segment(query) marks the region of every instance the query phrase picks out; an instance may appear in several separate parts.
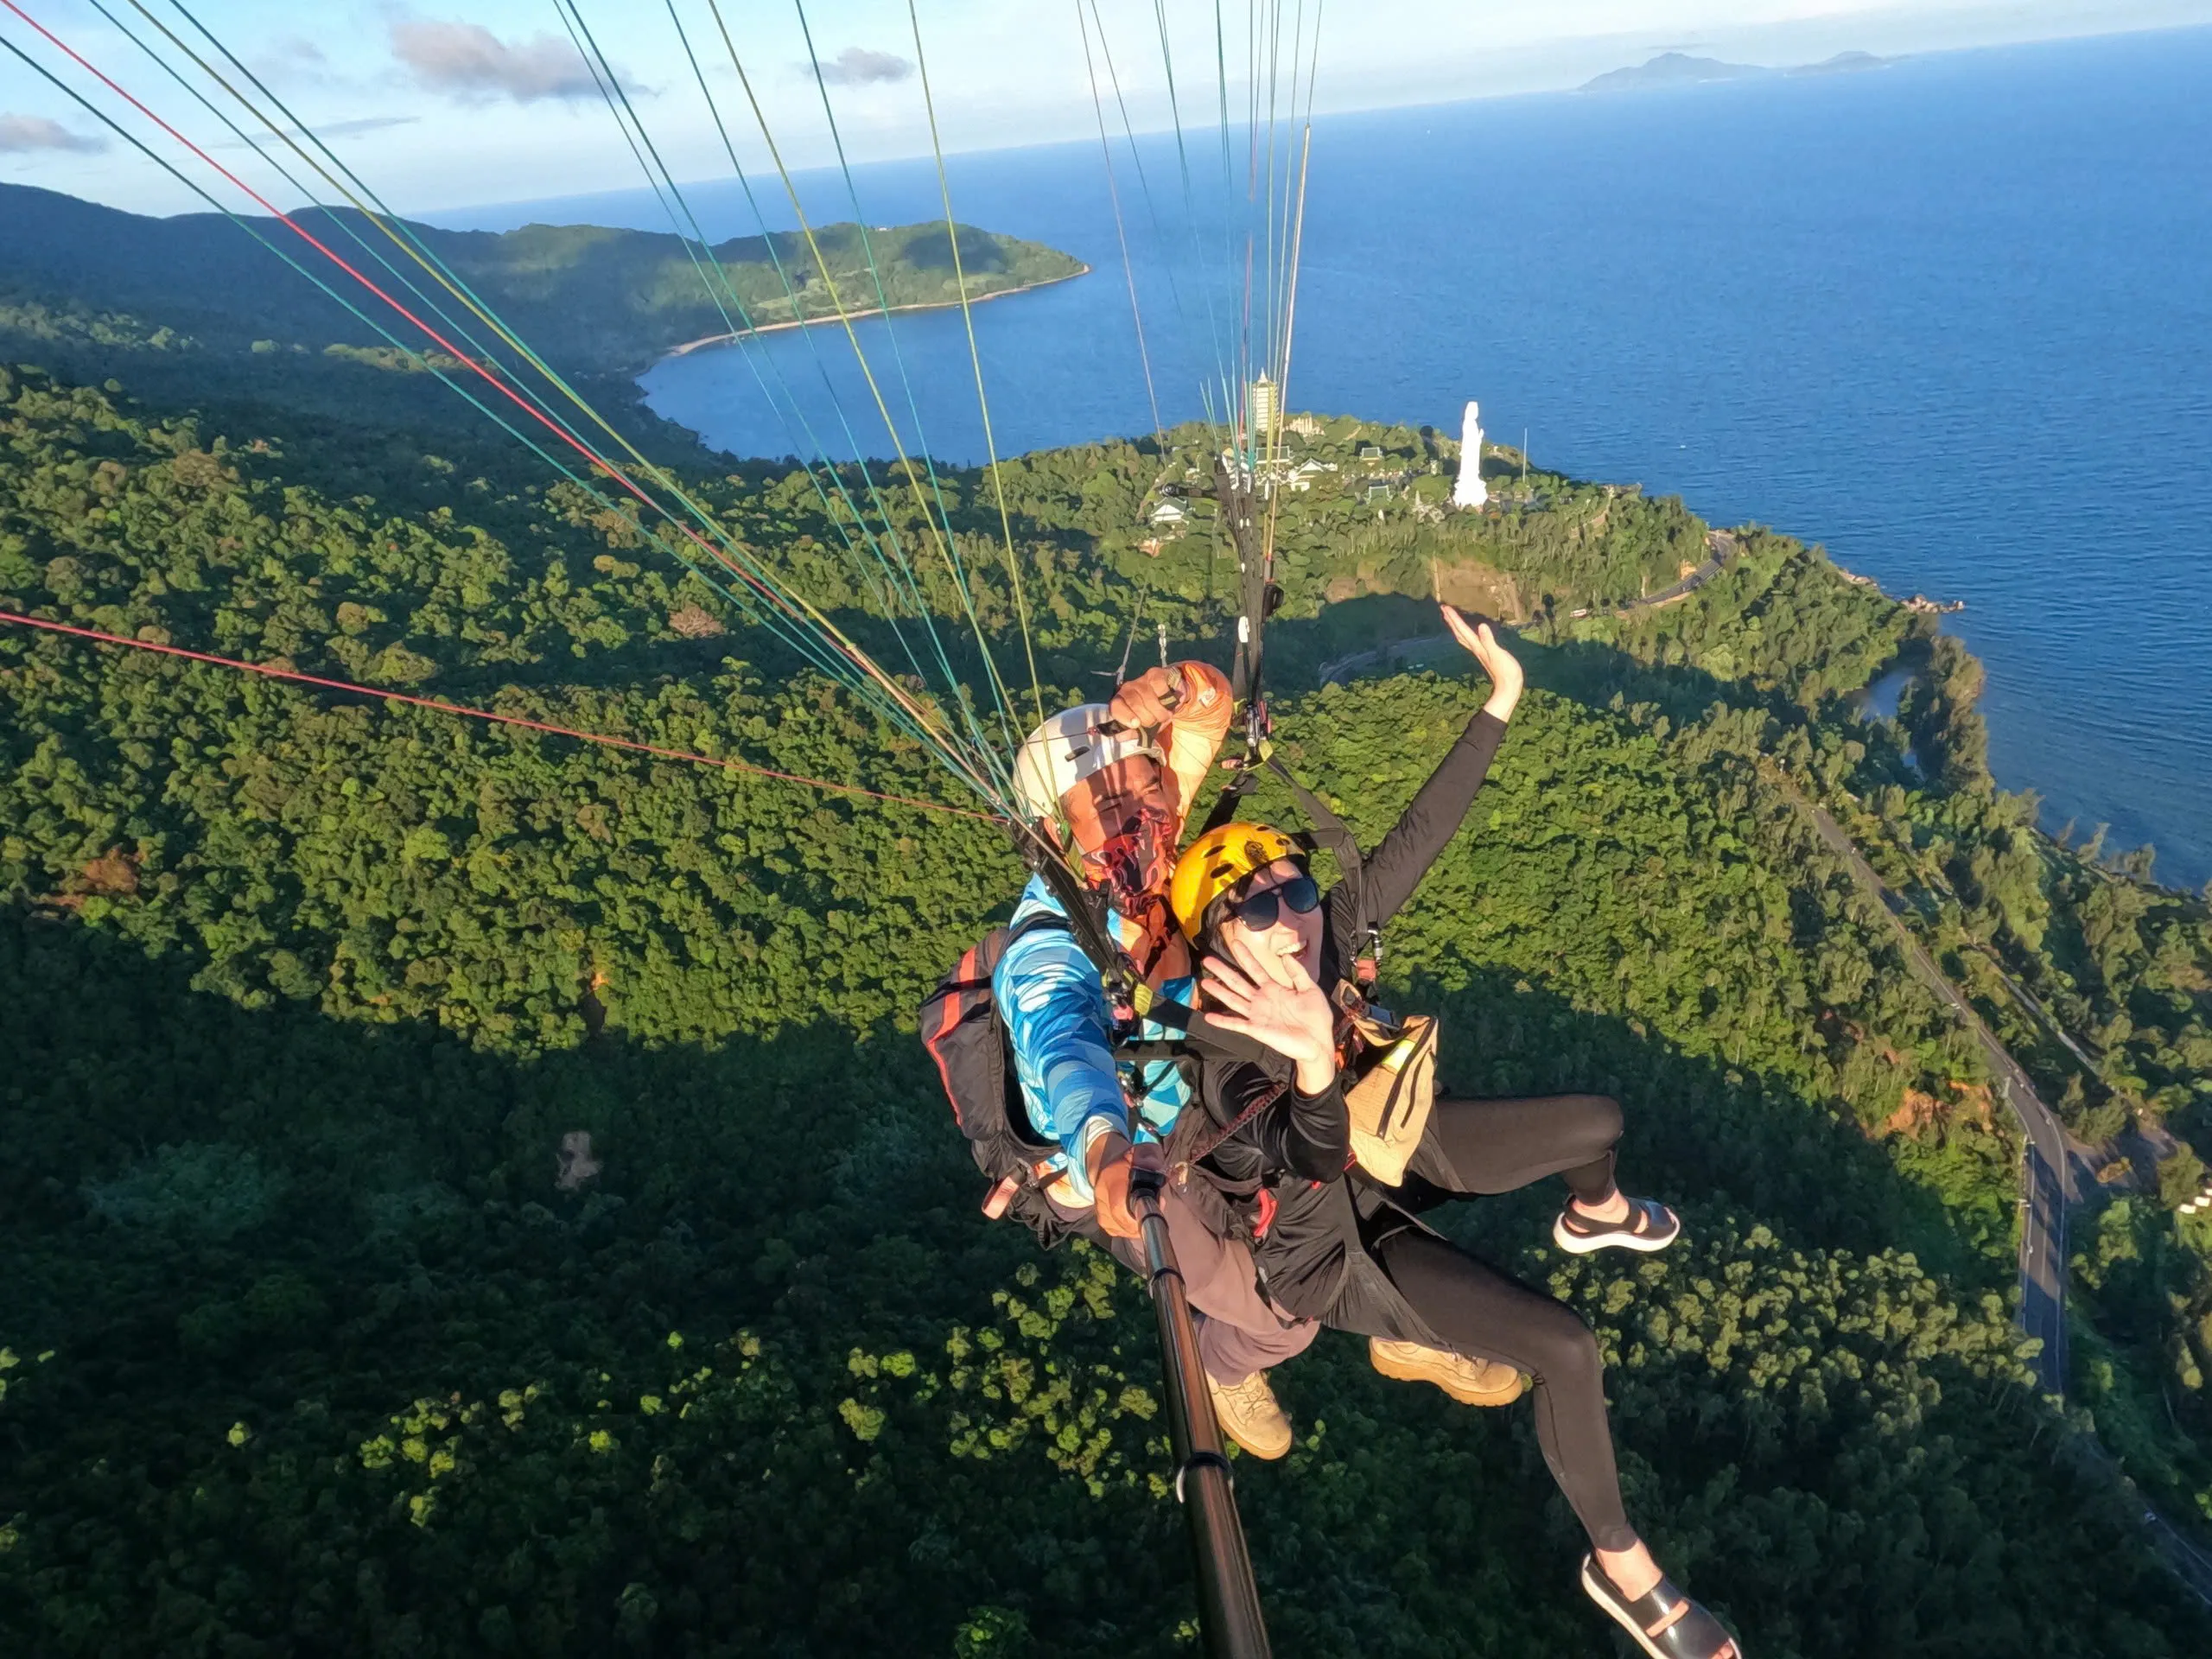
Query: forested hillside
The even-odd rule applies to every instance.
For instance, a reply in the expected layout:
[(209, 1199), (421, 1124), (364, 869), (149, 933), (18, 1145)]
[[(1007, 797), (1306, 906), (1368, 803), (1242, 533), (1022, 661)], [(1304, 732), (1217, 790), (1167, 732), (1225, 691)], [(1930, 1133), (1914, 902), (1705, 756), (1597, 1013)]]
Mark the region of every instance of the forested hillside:
[[(1193, 1651), (1187, 1560), (1166, 1468), (1151, 1314), (1126, 1274), (991, 1222), (910, 1020), (915, 1001), (1020, 884), (1003, 839), (975, 822), (0, 627), (0, 1631), (27, 1653), (1126, 1654)], [(2015, 1145), (1974, 1047), (1904, 969), (1885, 920), (1779, 793), (1765, 757), (1888, 827), (1891, 861), (2093, 1037), (2111, 1075), (2076, 1079), (2073, 1107), (2196, 1133), (2212, 960), (2202, 906), (2045, 842), (1975, 766), (1973, 685), (1948, 648), (1797, 543), (1745, 530), (1726, 572), (1682, 606), (1570, 625), (1567, 611), (1657, 590), (1707, 553), (1706, 527), (1674, 503), (1537, 476), (1526, 499), (1478, 521), (1421, 515), (1434, 438), (1342, 423), (1309, 440), (1340, 469), (1285, 503), (1284, 673), (1433, 620), (1432, 585), (1483, 582), (1515, 603), (1535, 683), (1466, 830), (1387, 942), (1395, 1000), (1443, 1014), (1447, 1083), (1464, 1090), (1603, 1088), (1627, 1103), (1631, 1184), (1680, 1204), (1685, 1245), (1634, 1264), (1553, 1251), (1544, 1192), (1465, 1208), (1468, 1236), (1574, 1300), (1602, 1333), (1631, 1511), (1675, 1573), (1769, 1656), (2193, 1654), (2212, 1621), (2145, 1548), (2130, 1494), (2030, 1387), (2012, 1309)], [(290, 415), (191, 419), (16, 368), (0, 380), (0, 607), (952, 803), (925, 757), (742, 626), (638, 524), (486, 448), (343, 433)], [(1239, 1464), (1239, 1489), (1279, 1652), (1377, 1656), (1599, 1651), (1603, 1629), (1573, 1581), (1580, 1546), (1521, 1409), (1477, 1413), (1373, 1374), (1361, 1344), (1332, 1336), (1276, 1378), (1302, 1440), (1281, 1465)], [(1084, 696), (1132, 639), (1219, 655), (1231, 571), (1200, 512), (1180, 537), (1149, 535), (1147, 513), (1194, 461), (1171, 439), (1031, 456), (1007, 468), (1010, 513), (1047, 678)], [(2210, 1328), (2190, 1325), (2207, 1242), (2147, 1193), (2115, 1204), (2094, 1238), (2106, 1407), (2135, 1412), (2129, 1470), (2182, 1502), (2211, 1486), (2188, 1446)], [(1484, 695), (1461, 664), (1303, 690), (1277, 709), (1286, 757), (1370, 836), (1389, 823)], [(748, 462), (693, 481), (751, 543), (861, 635), (877, 625), (808, 480)], [(1843, 702), (1901, 648), (1929, 662), (1903, 740)], [(984, 479), (946, 475), (952, 522), (981, 542), (998, 524)], [(985, 631), (1010, 626), (1011, 594), (975, 560)], [(1395, 494), (1347, 481), (1386, 442)]]
[[(409, 350), (423, 335), (364, 290), (348, 305), (317, 283), (271, 280), (271, 251), (340, 280), (305, 237), (316, 239), (438, 328), (453, 351), (518, 370), (522, 359), (456, 296), (466, 289), (567, 378), (593, 390), (638, 433), (666, 443), (676, 435), (639, 410), (632, 378), (672, 349), (734, 331), (899, 307), (957, 303), (954, 234), (944, 223), (868, 227), (849, 223), (722, 241), (704, 252), (673, 235), (587, 226), (531, 225), (508, 232), (456, 232), (336, 208), (294, 214), (298, 232), (271, 218), (197, 213), (150, 219), (23, 185), (0, 183), (0, 357), (21, 353), (93, 383), (120, 371), (137, 391), (204, 405), (214, 398), (251, 399), (324, 416), (474, 431), (483, 421), (429, 372), (460, 368), (450, 350)], [(1080, 261), (1037, 243), (961, 225), (957, 262), (969, 298), (982, 298), (1082, 274)]]

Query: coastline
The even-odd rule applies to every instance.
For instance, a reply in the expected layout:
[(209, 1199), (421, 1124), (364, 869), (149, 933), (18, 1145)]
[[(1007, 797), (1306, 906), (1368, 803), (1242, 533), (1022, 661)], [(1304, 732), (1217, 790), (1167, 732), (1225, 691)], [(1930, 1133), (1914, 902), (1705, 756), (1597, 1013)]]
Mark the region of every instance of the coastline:
[[(858, 321), (887, 315), (885, 308), (876, 307), (863, 312), (847, 312), (843, 317), (836, 313), (769, 323), (745, 330), (720, 333), (675, 346), (656, 359), (652, 366), (711, 346), (733, 344), (769, 334), (848, 320)], [(1094, 268), (1079, 261), (1079, 269), (1060, 276), (969, 297), (965, 302), (970, 307), (1035, 291), (1092, 274)], [(963, 301), (956, 300), (914, 302), (888, 308), (888, 315), (959, 308)]]

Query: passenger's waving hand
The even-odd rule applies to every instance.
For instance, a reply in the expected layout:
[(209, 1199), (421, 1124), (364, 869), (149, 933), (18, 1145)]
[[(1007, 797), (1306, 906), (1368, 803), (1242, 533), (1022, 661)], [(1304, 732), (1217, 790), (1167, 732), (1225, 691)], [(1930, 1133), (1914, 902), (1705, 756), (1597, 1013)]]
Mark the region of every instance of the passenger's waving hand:
[(1494, 686), (1492, 693), (1484, 709), (1501, 721), (1509, 721), (1524, 687), (1525, 677), (1520, 664), (1498, 639), (1491, 623), (1479, 619), (1471, 622), (1453, 606), (1444, 604), (1439, 607), (1454, 639), (1474, 656)]
[(1337, 1075), (1331, 1003), (1295, 956), (1266, 949), (1266, 934), (1256, 943), (1240, 928), (1227, 930), (1224, 944), (1233, 962), (1211, 955), (1204, 963), (1202, 988), (1218, 1010), (1211, 1016), (1217, 1026), (1256, 1040), (1296, 1063), (1299, 1091), (1310, 1096), (1324, 1092)]

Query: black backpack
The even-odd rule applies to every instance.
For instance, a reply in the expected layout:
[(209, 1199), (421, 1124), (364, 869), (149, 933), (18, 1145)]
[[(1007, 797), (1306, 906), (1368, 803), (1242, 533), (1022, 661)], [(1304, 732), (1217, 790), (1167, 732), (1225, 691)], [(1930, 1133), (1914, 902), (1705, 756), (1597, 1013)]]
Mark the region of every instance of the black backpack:
[(937, 1064), (957, 1124), (980, 1170), (994, 1183), (982, 1206), (987, 1216), (1018, 1218), (1049, 1249), (1072, 1234), (1101, 1243), (1103, 1236), (1088, 1214), (1073, 1222), (1057, 1213), (1044, 1195), (1050, 1172), (1044, 1166), (1062, 1149), (1032, 1126), (1012, 1060), (1010, 1038), (992, 993), (992, 976), (1009, 947), (1020, 938), (1044, 930), (1071, 931), (1065, 918), (1042, 912), (1014, 926), (995, 928), (965, 952), (919, 1007), (921, 1038)]

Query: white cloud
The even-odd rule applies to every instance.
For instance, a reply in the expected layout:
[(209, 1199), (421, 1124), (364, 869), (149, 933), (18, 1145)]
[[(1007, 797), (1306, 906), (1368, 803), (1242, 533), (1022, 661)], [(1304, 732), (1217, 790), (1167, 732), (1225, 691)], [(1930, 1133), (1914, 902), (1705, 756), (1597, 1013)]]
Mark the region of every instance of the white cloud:
[[(835, 58), (820, 63), (821, 79), (831, 85), (855, 86), (901, 81), (914, 74), (914, 66), (909, 60), (898, 54), (855, 46), (847, 48)], [(812, 75), (811, 65), (800, 65), (801, 73)]]
[(315, 137), (325, 139), (355, 136), (391, 128), (416, 124), (421, 118), (414, 116), (384, 116), (356, 118), (320, 124), (312, 130)]
[(48, 118), (0, 112), (0, 153), (20, 153), (42, 151), (90, 153), (105, 149), (105, 141), (100, 137), (79, 136)]
[(299, 35), (287, 35), (271, 41), (253, 61), (265, 69), (320, 69), (327, 64), (328, 59), (321, 47), (313, 41)]
[[(325, 142), (418, 124), (421, 118), (414, 116), (385, 116), (354, 118), (319, 124), (311, 129), (288, 127), (283, 130), (285, 138), (303, 139), (310, 137)], [(212, 149), (237, 149), (249, 147), (243, 139), (232, 138), (208, 146)], [(258, 142), (262, 136), (257, 132), (254, 138)]]
[(585, 99), (598, 96), (597, 85), (573, 44), (544, 33), (510, 44), (479, 24), (402, 18), (390, 25), (392, 52), (424, 87), (470, 99), (506, 98), (518, 103)]

